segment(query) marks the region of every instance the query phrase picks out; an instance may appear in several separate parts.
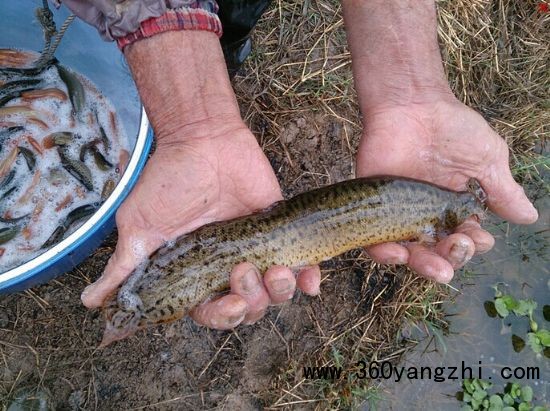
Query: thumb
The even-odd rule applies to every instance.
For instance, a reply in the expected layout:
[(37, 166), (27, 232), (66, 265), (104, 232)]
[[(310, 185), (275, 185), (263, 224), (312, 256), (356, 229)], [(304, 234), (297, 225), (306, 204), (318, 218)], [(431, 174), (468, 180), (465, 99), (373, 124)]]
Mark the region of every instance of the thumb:
[(487, 195), (487, 204), (492, 211), (504, 219), (513, 223), (520, 224), (530, 224), (534, 222), (538, 219), (538, 212), (527, 197), (522, 187), (516, 183), (507, 164), (498, 167), (484, 180), (480, 180), (481, 184)]
[(143, 236), (133, 235), (126, 235), (120, 233), (115, 251), (109, 260), (101, 277), (95, 282), (84, 289), (81, 295), (81, 299), (84, 305), (88, 308), (96, 308), (101, 306), (106, 298), (112, 293), (127, 279), (137, 266), (149, 256), (154, 251), (162, 245), (162, 241), (160, 239), (156, 241)]

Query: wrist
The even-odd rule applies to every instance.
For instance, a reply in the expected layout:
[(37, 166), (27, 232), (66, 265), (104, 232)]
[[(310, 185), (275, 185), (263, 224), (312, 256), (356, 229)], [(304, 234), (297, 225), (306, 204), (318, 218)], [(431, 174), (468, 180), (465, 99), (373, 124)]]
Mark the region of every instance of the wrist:
[(425, 105), (428, 104), (432, 105), (440, 103), (452, 103), (456, 101), (456, 98), (446, 82), (439, 84), (435, 82), (428, 84), (423, 84), (412, 76), (403, 81), (397, 76), (392, 78), (389, 74), (387, 81), (381, 81), (368, 87), (358, 92), (362, 114), (367, 117), (374, 113), (391, 109), (396, 107)]
[(227, 145), (229, 140), (234, 144), (247, 142), (247, 146), (260, 147), (255, 137), (246, 125), (241, 119), (231, 117), (219, 116), (215, 118), (209, 118), (179, 126), (173, 133), (169, 134), (163, 133), (159, 134), (155, 133), (157, 147), (176, 147), (184, 144), (188, 147), (194, 144), (206, 147), (222, 147)]
[(385, 105), (405, 105), (454, 98), (445, 75), (437, 40), (435, 2), (430, 0), (343, 0), (344, 16), (348, 41), (350, 47), (356, 88), (361, 108), (364, 115), (374, 107)]
[(385, 101), (379, 104), (374, 104), (370, 106), (363, 112), (364, 124), (362, 140), (368, 139), (375, 136), (383, 141), (387, 139), (392, 139), (395, 135), (400, 134), (400, 130), (404, 128), (412, 129), (420, 124), (430, 125), (425, 131), (416, 133), (417, 135), (429, 133), (433, 135), (439, 135), (438, 129), (446, 124), (452, 116), (462, 115), (465, 111), (472, 111), (452, 95), (437, 95), (434, 93), (429, 100), (407, 104), (403, 104), (399, 103), (395, 104)]
[(193, 138), (202, 135), (209, 125), (216, 124), (232, 127), (242, 123), (236, 99), (230, 83), (222, 51), (216, 33), (201, 31), (168, 31), (134, 43), (126, 47), (124, 51), (146, 111), (159, 142), (163, 140), (172, 141)]
[(361, 111), (366, 123), (376, 120), (381, 117), (385, 117), (389, 113), (405, 113), (410, 111), (423, 112), (427, 115), (432, 115), (443, 107), (447, 107), (459, 105), (463, 104), (457, 99), (449, 88), (443, 88), (439, 89), (433, 87), (414, 90), (410, 88), (406, 89), (413, 94), (410, 98), (405, 96), (406, 92), (402, 91), (400, 96), (400, 90), (396, 87), (384, 89), (382, 88), (378, 90), (386, 96), (378, 101), (367, 99), (367, 103), (361, 105)]

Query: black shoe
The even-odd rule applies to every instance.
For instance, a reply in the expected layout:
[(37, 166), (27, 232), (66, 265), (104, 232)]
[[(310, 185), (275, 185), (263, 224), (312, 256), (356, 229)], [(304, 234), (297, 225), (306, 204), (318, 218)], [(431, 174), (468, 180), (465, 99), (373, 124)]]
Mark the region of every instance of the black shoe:
[(224, 33), (220, 40), (231, 79), (236, 74), (250, 53), (252, 48), (252, 43), (250, 37), (252, 30), (262, 15), (270, 4), (272, 0), (224, 0), (219, 2), (219, 10), (218, 15), (221, 21)]

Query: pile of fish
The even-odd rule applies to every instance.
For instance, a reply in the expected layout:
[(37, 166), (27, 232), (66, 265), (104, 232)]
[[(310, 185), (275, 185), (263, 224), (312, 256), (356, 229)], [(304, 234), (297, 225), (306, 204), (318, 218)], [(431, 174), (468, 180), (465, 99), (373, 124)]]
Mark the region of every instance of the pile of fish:
[(54, 61), (40, 71), (26, 66), (36, 58), (36, 54), (10, 49), (0, 49), (0, 273), (19, 265), (52, 247), (83, 223), (111, 193), (120, 177), (128, 159), (128, 140), (112, 106), (88, 80)]

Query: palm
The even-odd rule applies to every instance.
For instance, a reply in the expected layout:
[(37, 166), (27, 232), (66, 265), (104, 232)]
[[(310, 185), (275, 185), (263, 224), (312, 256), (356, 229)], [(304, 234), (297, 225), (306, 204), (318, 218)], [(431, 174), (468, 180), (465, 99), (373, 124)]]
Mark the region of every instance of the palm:
[[(479, 114), (460, 104), (454, 105), (442, 104), (438, 106), (418, 106), (398, 107), (373, 117), (368, 124), (365, 137), (362, 142), (357, 161), (359, 174), (395, 174), (428, 181), (456, 190), (463, 189), (470, 176), (482, 179), (495, 167), (507, 167), (508, 151), (505, 143), (485, 122)], [(383, 157), (376, 154), (384, 152)]]
[(121, 237), (131, 235), (150, 239), (149, 251), (158, 247), (162, 241), (168, 240), (199, 227), (209, 222), (229, 219), (265, 207), (281, 198), (280, 188), (268, 161), (256, 144), (250, 144), (250, 140), (254, 138), (246, 128), (227, 136), (215, 136), (176, 145), (160, 145), (148, 164), (138, 184), (128, 199), (120, 209), (117, 216), (117, 225)]
[[(372, 111), (366, 119), (366, 127), (357, 156), (357, 174), (361, 176), (384, 175), (402, 176), (426, 181), (455, 190), (465, 190), (468, 179), (476, 177), (486, 192), (488, 205), (495, 213), (508, 220), (518, 223), (531, 223), (536, 214), (521, 188), (513, 179), (508, 164), (508, 149), (506, 144), (477, 113), (456, 101), (443, 101), (439, 102), (388, 107)], [(385, 244), (369, 248), (369, 252), (376, 261), (406, 263), (423, 275), (442, 281), (450, 280), (453, 270), (463, 265), (475, 251), (482, 252), (491, 248), (494, 241), (488, 233), (480, 229), (478, 222), (468, 220), (451, 235), (437, 244), (432, 251), (413, 243), (406, 248), (396, 244)]]
[(357, 159), (358, 175), (390, 174), (409, 177), (428, 181), (455, 190), (464, 190), (469, 178), (476, 178), (482, 185), (488, 196), (488, 204), (493, 211), (502, 217), (516, 223), (530, 222), (533, 217), (525, 218), (526, 213), (532, 210), (520, 187), (514, 181), (508, 165), (508, 148), (504, 140), (495, 133), (479, 114), (458, 102), (444, 103), (402, 107), (381, 111), (367, 119), (366, 133), (362, 140)]
[(200, 137), (190, 141), (171, 144), (161, 141), (156, 151), (146, 166), (138, 183), (117, 213), (116, 217), (119, 236), (116, 250), (109, 261), (102, 278), (83, 293), (82, 298), (85, 304), (92, 307), (101, 305), (106, 296), (118, 287), (143, 259), (147, 257), (165, 242), (210, 222), (224, 220), (248, 213), (265, 207), (282, 198), (279, 185), (267, 159), (244, 124), (222, 134), (216, 134), (212, 129), (208, 137)]

